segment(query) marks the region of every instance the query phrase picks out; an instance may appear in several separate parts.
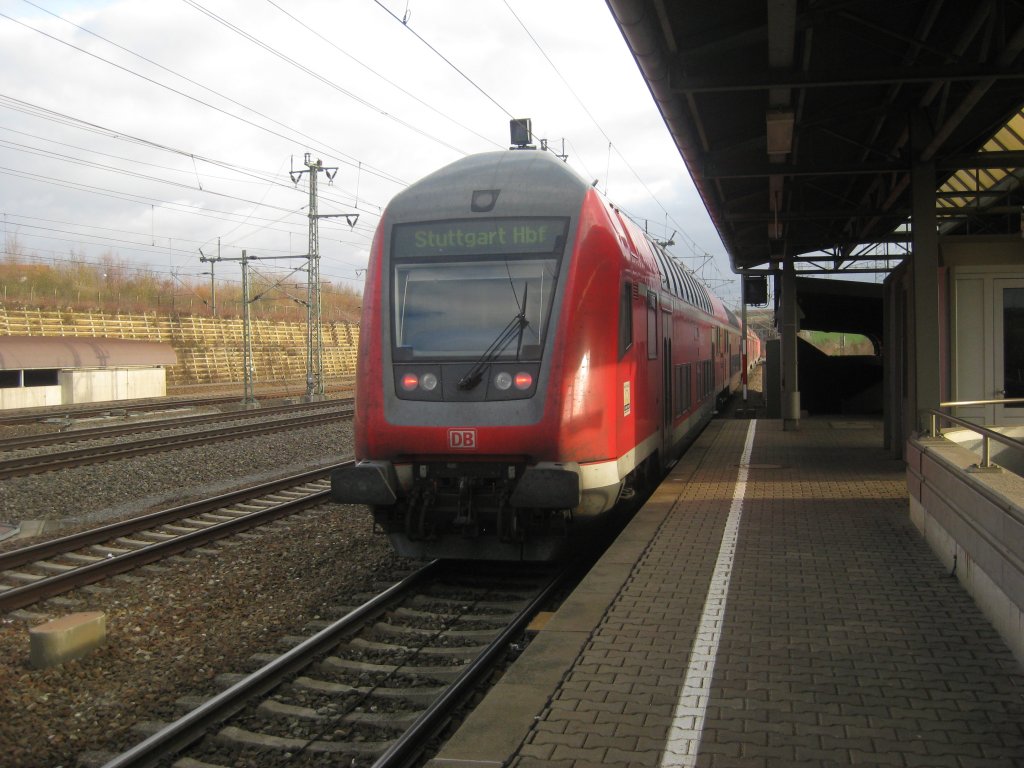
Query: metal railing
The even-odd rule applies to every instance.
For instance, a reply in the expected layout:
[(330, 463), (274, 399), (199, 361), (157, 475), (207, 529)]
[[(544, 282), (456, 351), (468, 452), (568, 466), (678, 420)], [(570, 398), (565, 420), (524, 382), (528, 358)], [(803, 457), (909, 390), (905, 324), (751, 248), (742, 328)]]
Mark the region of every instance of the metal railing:
[(970, 400), (945, 402), (939, 403), (940, 408), (967, 406), (989, 405), (1024, 405), (1024, 398), (994, 398), (996, 399), (978, 400)]
[[(991, 441), (993, 440), (1016, 450), (1024, 452), (1024, 442), (1002, 434), (990, 428), (978, 425), (961, 418), (948, 414), (936, 409), (930, 409), (931, 421), (931, 435), (935, 437), (943, 437), (940, 428), (940, 421), (946, 421), (968, 429), (980, 435), (982, 439), (982, 460), (978, 466), (984, 469), (995, 467), (991, 462)], [(943, 402), (939, 404), (939, 408), (961, 407), (985, 405), (1024, 405), (1024, 398), (1002, 398), (998, 399)]]

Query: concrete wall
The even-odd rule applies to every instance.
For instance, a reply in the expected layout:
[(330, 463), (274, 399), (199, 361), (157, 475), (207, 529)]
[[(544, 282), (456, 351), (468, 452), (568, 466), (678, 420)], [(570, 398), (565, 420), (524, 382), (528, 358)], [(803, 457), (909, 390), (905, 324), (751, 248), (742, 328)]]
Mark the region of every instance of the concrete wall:
[(156, 369), (112, 369), (90, 370), (69, 370), (61, 371), (58, 376), (64, 404), (100, 402), (139, 398), (161, 397), (166, 395), (166, 371), (160, 367)]
[(0, 388), (0, 410), (111, 401), (128, 399), (161, 397), (166, 395), (166, 372), (163, 368), (147, 369), (63, 370), (58, 372), (58, 385), (48, 386)]
[(1019, 500), (1024, 499), (1024, 478), (1008, 471), (980, 472), (970, 470), (979, 461), (976, 454), (942, 438), (909, 439), (906, 446), (907, 476), (912, 520), (948, 571), (954, 574), (993, 624), (1020, 662), (1024, 666), (1024, 513)]
[(53, 386), (0, 388), (0, 410), (22, 408), (27, 408), (47, 406), (56, 406), (62, 404), (62, 388), (58, 385)]

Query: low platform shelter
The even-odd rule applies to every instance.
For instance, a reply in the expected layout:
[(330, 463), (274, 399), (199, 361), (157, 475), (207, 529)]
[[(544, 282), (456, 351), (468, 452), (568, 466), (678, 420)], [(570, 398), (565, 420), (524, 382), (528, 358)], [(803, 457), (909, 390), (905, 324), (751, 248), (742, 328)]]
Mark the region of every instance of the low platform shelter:
[(166, 367), (177, 362), (177, 355), (169, 343), (103, 338), (0, 336), (0, 409), (49, 406), (143, 398), (160, 397), (166, 395)]

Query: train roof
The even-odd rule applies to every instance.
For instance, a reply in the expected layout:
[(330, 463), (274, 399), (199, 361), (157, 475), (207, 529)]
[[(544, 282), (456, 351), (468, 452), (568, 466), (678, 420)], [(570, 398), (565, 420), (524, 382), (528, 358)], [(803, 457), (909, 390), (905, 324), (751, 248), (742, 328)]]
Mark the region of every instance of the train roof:
[[(590, 185), (565, 163), (551, 153), (538, 150), (505, 150), (471, 155), (458, 160), (424, 177), (396, 195), (388, 206), (388, 214), (393, 222), (422, 220), (429, 212), (430, 218), (458, 218), (485, 213), (504, 215), (503, 210), (514, 209), (516, 216), (551, 215), (553, 211), (570, 215), (579, 209)], [(467, 196), (467, 187), (473, 191)]]
[(661, 246), (650, 238), (647, 239), (651, 245), (662, 280), (662, 288), (680, 299), (700, 309), (709, 314), (714, 314), (711, 294), (708, 288), (696, 277), (691, 270), (677, 261)]
[[(414, 222), (429, 219), (456, 219), (488, 213), (495, 215), (536, 216), (564, 215), (575, 217), (593, 186), (554, 154), (541, 150), (503, 150), (466, 156), (427, 175), (395, 196), (386, 208), (390, 223)], [(639, 238), (647, 245), (660, 276), (662, 290), (727, 324), (735, 324), (723, 305), (691, 270), (676, 260), (658, 243), (622, 213), (622, 220), (629, 222), (635, 240)], [(608, 205), (619, 211), (613, 204), (601, 195)]]

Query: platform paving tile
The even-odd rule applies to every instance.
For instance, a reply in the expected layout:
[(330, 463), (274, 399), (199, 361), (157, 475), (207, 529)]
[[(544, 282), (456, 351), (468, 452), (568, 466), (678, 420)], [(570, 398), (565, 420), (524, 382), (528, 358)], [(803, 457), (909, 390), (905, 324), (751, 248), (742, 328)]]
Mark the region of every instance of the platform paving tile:
[[(721, 632), (696, 764), (698, 768), (778, 766), (927, 765), (1024, 765), (1024, 676), (1016, 661), (955, 579), (951, 580), (908, 521), (904, 467), (883, 453), (879, 425), (846, 430), (825, 419), (802, 420), (800, 432), (783, 432), (779, 422), (759, 421), (727, 599), (717, 610)], [(675, 499), (656, 498), (672, 507), (563, 682), (509, 766), (659, 765), (663, 755), (728, 514), (747, 421), (715, 422), (672, 474), (687, 480), (671, 486)]]
[(613, 732), (608, 735), (596, 733), (586, 735), (583, 747), (590, 748), (620, 749), (631, 753), (635, 752), (640, 737), (634, 738), (629, 738), (615, 737)]
[(538, 732), (550, 734), (579, 733), (587, 734), (593, 729), (593, 724), (585, 724), (582, 728), (580, 723), (563, 720), (542, 720), (537, 723), (535, 727)]
[(581, 747), (573, 747), (561, 745), (556, 745), (554, 750), (551, 756), (553, 760), (562, 760), (566, 759), (590, 761), (596, 763), (603, 763), (607, 750), (605, 747), (597, 748), (585, 749)]
[[(518, 752), (519, 758), (515, 764), (523, 767), (543, 764), (550, 765), (550, 758), (555, 748), (555, 744), (544, 744), (530, 743), (522, 746)], [(568, 761), (564, 764), (569, 766), (573, 765), (572, 761)]]
[(615, 748), (609, 748), (605, 754), (605, 765), (612, 765), (649, 766), (656, 765), (660, 755), (661, 741), (652, 742), (646, 749), (639, 744), (635, 752), (625, 751)]

